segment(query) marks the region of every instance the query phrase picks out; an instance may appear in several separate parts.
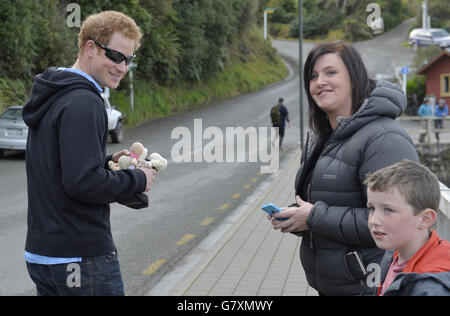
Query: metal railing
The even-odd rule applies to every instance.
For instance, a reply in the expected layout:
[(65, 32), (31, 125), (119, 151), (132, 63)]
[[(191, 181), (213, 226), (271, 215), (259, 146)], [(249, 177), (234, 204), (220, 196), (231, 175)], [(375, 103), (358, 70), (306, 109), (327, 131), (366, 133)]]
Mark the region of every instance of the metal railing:
[[(419, 140), (418, 138), (417, 143), (421, 143), (425, 145), (430, 145), (436, 143), (450, 143), (450, 128), (445, 128), (445, 124), (450, 127), (450, 117), (442, 117), (429, 116), (425, 117), (415, 116), (400, 116), (397, 120), (401, 122), (402, 126), (415, 141), (417, 133), (419, 136)], [(440, 120), (442, 128), (437, 128), (436, 125)]]

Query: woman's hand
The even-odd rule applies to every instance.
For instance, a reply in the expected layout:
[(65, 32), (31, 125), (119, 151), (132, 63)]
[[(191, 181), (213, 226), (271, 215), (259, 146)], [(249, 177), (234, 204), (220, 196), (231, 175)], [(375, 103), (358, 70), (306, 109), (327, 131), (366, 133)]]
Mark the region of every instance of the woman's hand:
[[(306, 223), (313, 205), (313, 204), (304, 201), (298, 196), (296, 196), (296, 200), (299, 207), (288, 207), (282, 208), (283, 212), (277, 213), (273, 213), (273, 215), (268, 217), (271, 219), (273, 227), (276, 230), (280, 229), (282, 233), (291, 232), (296, 232), (308, 230), (309, 228)], [(289, 217), (289, 220), (279, 221), (276, 219), (282, 217)]]

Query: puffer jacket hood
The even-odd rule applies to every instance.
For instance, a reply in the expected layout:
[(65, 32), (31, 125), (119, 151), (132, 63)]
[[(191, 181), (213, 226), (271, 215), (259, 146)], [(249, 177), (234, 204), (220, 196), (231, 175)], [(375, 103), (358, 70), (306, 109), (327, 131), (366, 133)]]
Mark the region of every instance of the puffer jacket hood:
[(347, 118), (339, 117), (337, 119), (340, 124), (337, 129), (334, 136), (336, 139), (345, 138), (352, 134), (363, 126), (380, 117), (388, 117), (394, 119), (398, 118), (403, 113), (406, 108), (407, 100), (403, 92), (400, 87), (387, 81), (377, 81), (376, 86), (369, 97), (364, 102), (358, 111), (353, 115)]
[(42, 119), (48, 111), (53, 105), (55, 100), (60, 96), (69, 92), (69, 91), (81, 88), (86, 88), (93, 91), (101, 97), (98, 91), (93, 84), (81, 76), (71, 72), (58, 70), (57, 68), (49, 68), (43, 73), (36, 76), (29, 99), (25, 105), (23, 111), (23, 118), (25, 122), (29, 127), (34, 128), (38, 127)]

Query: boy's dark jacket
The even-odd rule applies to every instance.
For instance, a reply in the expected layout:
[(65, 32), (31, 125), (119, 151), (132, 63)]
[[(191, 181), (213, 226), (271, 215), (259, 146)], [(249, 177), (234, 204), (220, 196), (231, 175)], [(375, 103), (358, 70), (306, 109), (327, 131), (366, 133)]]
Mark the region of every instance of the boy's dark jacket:
[(107, 159), (106, 149), (108, 130), (107, 115), (101, 95), (92, 83), (78, 74), (50, 68), (35, 78), (30, 98), (23, 108), (23, 118), (29, 129), (26, 153), (26, 160), (28, 195), (28, 229), (25, 250), (40, 255), (56, 257), (74, 257), (106, 254), (116, 250), (110, 230), (110, 210), (109, 203), (127, 200), (136, 193), (144, 192), (146, 185), (146, 178), (144, 173), (138, 169), (113, 172), (106, 168)]

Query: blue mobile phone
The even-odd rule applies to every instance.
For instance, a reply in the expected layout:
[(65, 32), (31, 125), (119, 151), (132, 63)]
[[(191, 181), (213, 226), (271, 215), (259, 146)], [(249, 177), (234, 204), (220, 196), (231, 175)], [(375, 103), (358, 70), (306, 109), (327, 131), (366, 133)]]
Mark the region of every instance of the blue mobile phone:
[[(273, 213), (278, 213), (283, 211), (276, 205), (272, 203), (269, 203), (262, 206), (261, 205), (261, 209), (267, 213), (272, 216)], [(280, 218), (276, 218), (276, 220), (281, 220), (279, 221), (287, 220), (290, 218), (288, 217), (282, 217)]]

